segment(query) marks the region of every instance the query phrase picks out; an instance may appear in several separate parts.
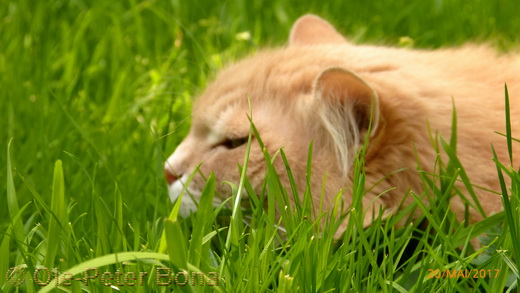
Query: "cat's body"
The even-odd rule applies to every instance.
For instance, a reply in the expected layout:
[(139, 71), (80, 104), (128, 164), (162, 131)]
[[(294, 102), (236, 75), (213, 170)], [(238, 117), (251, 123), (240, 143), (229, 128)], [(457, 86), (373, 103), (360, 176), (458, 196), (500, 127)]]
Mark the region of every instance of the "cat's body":
[[(351, 202), (353, 156), (362, 144), (368, 130), (370, 136), (366, 157), (366, 188), (370, 190), (363, 199), (364, 208), (381, 206), (390, 212), (396, 209), (406, 193), (412, 190), (420, 195), (422, 188), (417, 165), (427, 172), (432, 172), (436, 157), (430, 138), (438, 133), (448, 140), (451, 134), (453, 104), (457, 112), (457, 154), (473, 184), (495, 191), (499, 191), (496, 168), (492, 159), (491, 142), (504, 162), (508, 159), (505, 139), (494, 131), (505, 133), (504, 96), (504, 83), (508, 84), (511, 100), (513, 136), (520, 137), (520, 99), (520, 58), (513, 56), (498, 56), (489, 48), (468, 46), (463, 48), (426, 51), (370, 46), (358, 46), (348, 43), (326, 22), (317, 17), (308, 15), (301, 18), (293, 27), (288, 47), (262, 52), (239, 62), (222, 71), (195, 104), (190, 134), (165, 164), (172, 200), (178, 196), (189, 174), (202, 162), (200, 169), (206, 175), (214, 171), (218, 182), (229, 181), (238, 183), (239, 174), (237, 164), (242, 164), (245, 153), (244, 139), (250, 130), (248, 98), (251, 102), (253, 121), (271, 154), (283, 147), (300, 191), (305, 189), (305, 172), (309, 142), (314, 141), (312, 189), (315, 197), (319, 198), (323, 175), (328, 172), (325, 199), (325, 208), (331, 207), (333, 197), (343, 188), (346, 204)], [(265, 172), (264, 158), (257, 142), (253, 141), (247, 175), (254, 186), (259, 191)], [(498, 195), (475, 188), (487, 214), (501, 210), (501, 201)], [(197, 198), (204, 185), (203, 177), (196, 175), (188, 190)], [(464, 207), (456, 196), (452, 201), (452, 209), (462, 214)], [(183, 203), (185, 211), (194, 210), (195, 203), (185, 197)], [(230, 194), (229, 186), (220, 183), (217, 188), (225, 196)], [(281, 161), (276, 159), (277, 171), (285, 170)], [(364, 224), (369, 225), (372, 214), (368, 211)], [(472, 211), (473, 220), (480, 219), (476, 212)]]

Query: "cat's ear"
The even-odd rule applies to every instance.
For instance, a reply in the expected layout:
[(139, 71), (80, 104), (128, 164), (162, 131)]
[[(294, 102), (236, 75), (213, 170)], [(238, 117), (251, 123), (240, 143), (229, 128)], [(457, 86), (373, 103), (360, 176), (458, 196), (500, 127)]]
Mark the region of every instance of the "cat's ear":
[[(373, 136), (376, 132), (379, 126), (380, 120), (380, 106), (377, 92), (361, 78), (353, 72), (340, 68), (333, 67), (326, 70), (320, 74), (316, 80), (314, 87), (315, 96), (323, 103), (324, 111), (322, 119), (332, 119), (336, 120), (347, 119), (352, 121), (345, 121), (351, 125), (355, 125), (360, 135), (370, 130), (370, 135)], [(345, 125), (336, 125), (336, 127), (342, 127)], [(334, 118), (335, 115), (342, 116)], [(364, 139), (360, 136), (359, 139)]]
[(329, 44), (332, 43), (345, 43), (346, 41), (343, 36), (336, 31), (336, 30), (331, 24), (319, 17), (311, 14), (308, 14), (301, 17), (296, 21), (291, 30), (289, 41), (289, 46), (300, 45)]

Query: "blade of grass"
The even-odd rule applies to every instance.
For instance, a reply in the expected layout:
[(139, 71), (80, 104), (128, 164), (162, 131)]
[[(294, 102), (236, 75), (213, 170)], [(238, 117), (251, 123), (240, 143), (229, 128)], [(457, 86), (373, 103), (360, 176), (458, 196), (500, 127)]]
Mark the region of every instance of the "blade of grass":
[(442, 228), (442, 224), (443, 223), (439, 224), (436, 218), (431, 214), (430, 213), (428, 209), (421, 200), (415, 193), (410, 194), (412, 195), (419, 208), (422, 210), (425, 216), (428, 220), (429, 224), (433, 226), (435, 230), (442, 240), (442, 242), (447, 244), (450, 248), (454, 249), (447, 236)]
[[(9, 263), (10, 247), (10, 242), (13, 237), (12, 232), (13, 234), (13, 226), (11, 223), (8, 227), (5, 233), (0, 247), (0, 251), (1, 255), (6, 257), (0, 258), (0, 269), (2, 269), (2, 272), (7, 272), (9, 267), (10, 267)], [(22, 214), (27, 207), (32, 203), (30, 202), (23, 206), (12, 219), (14, 222), (20, 219)], [(22, 253), (21, 255), (28, 267), (33, 267), (33, 262), (29, 255)], [(2, 288), (7, 280), (4, 278), (0, 278), (0, 288)], [(17, 247), (23, 247), (25, 250), (25, 244), (20, 242), (16, 242)]]
[[(8, 142), (7, 153), (7, 205), (9, 212), (10, 218), (11, 220), (15, 219), (15, 215), (19, 212), (19, 207), (16, 193), (14, 184), (11, 161), (10, 156), (10, 150), (12, 139)], [(14, 238), (17, 242), (21, 243), (25, 237), (24, 229), (21, 217), (19, 217), (12, 223), (13, 227), (13, 234)], [(25, 249), (23, 246), (19, 248), (25, 253)]]
[(186, 243), (184, 235), (180, 225), (177, 220), (165, 219), (165, 232), (167, 243), (167, 249), (169, 256), (170, 261), (178, 268), (182, 270), (188, 270), (187, 259), (187, 250), (185, 245)]
[[(16, 215), (20, 212), (14, 184), (10, 154), (10, 150), (12, 139), (8, 142), (7, 151), (7, 206), (9, 213), (11, 224), (4, 234), (0, 250), (3, 256), (0, 260), (0, 268), (2, 273), (7, 271), (9, 267), (10, 238), (14, 238), (17, 243), (22, 243), (23, 239), (25, 239), (23, 224), (20, 216), (16, 217)], [(19, 245), (20, 249), (22, 250), (22, 254), (25, 255), (25, 245)], [(0, 278), (0, 288), (5, 282), (4, 278)]]
[(520, 280), (520, 275), (518, 267), (516, 263), (507, 255), (506, 255), (504, 251), (498, 251), (499, 254), (502, 258), (509, 268), (513, 273), (517, 279), (518, 280)]
[(453, 235), (457, 237), (454, 246), (459, 246), (463, 244), (468, 237), (472, 239), (484, 233), (489, 230), (489, 228), (494, 226), (504, 221), (506, 216), (504, 212), (499, 212), (501, 213), (494, 214), (468, 227), (459, 230)]
[(457, 156), (454, 148), (446, 143), (446, 142), (441, 136), (440, 140), (444, 150), (449, 157), (450, 163), (455, 168), (459, 169), (459, 173), (460, 177), (472, 199), (472, 202), (468, 202), (473, 206), (474, 205), (479, 213), (484, 217), (486, 216), (483, 208), (476, 194), (469, 178), (465, 170)]
[(506, 138), (509, 157), (510, 163), (512, 166), (513, 162), (512, 139), (511, 124), (511, 120), (510, 103), (508, 89), (507, 84), (504, 85), (505, 97), (505, 108), (506, 128)]
[(452, 98), (452, 120), (451, 125), (452, 125), (450, 141), (450, 145), (453, 149), (453, 151), (456, 155), (457, 151), (457, 135), (458, 131), (457, 122), (457, 113), (454, 99)]
[(212, 212), (216, 181), (213, 173), (211, 173), (207, 181), (201, 194), (199, 205), (195, 218), (188, 254), (188, 258), (193, 265), (199, 267), (202, 254), (203, 236), (209, 232), (208, 222), (213, 222)]
[[(507, 190), (505, 181), (502, 170), (508, 170), (505, 166), (499, 162), (496, 152), (492, 145), (493, 159), (495, 162), (499, 179), (501, 189), (502, 193), (502, 200), (506, 217), (506, 221), (509, 226), (509, 231), (511, 238), (512, 243), (516, 244), (520, 243), (520, 240), (518, 236), (517, 231), (518, 219), (515, 218)], [(520, 259), (520, 245), (513, 245), (513, 253), (516, 259)], [(516, 279), (520, 281), (520, 277)]]
[(61, 160), (57, 160), (55, 164), (51, 205), (51, 212), (47, 237), (47, 249), (44, 263), (47, 268), (53, 268), (56, 255), (61, 243), (61, 234), (67, 222), (67, 208), (65, 202), (65, 189), (63, 169)]
[(94, 211), (95, 221), (99, 223), (96, 227), (96, 231), (97, 235), (96, 240), (96, 251), (95, 249), (96, 256), (101, 256), (107, 254), (110, 250), (111, 245), (110, 244), (109, 232), (106, 223), (109, 223), (108, 216), (108, 210), (105, 209), (105, 204), (102, 198), (98, 196), (97, 198), (94, 198)]
[(114, 251), (126, 251), (127, 247), (126, 238), (124, 237), (123, 226), (123, 202), (121, 193), (116, 182), (114, 193), (114, 200), (113, 223), (111, 228), (113, 239), (112, 246), (114, 249)]
[[(182, 202), (184, 196), (187, 192), (188, 187), (195, 175), (199, 172), (200, 165), (200, 163), (190, 175), (187, 180), (180, 195), (179, 196), (176, 200), (172, 209), (169, 215), (168, 219), (175, 220), (177, 219)], [(167, 245), (165, 231), (163, 231), (163, 233), (159, 242), (159, 247), (157, 248), (157, 252), (162, 253), (166, 252), (167, 248)]]
[[(232, 212), (231, 219), (227, 236), (224, 248), (225, 251), (229, 252), (232, 244), (236, 246), (238, 245), (240, 235), (238, 233), (238, 228), (242, 225), (241, 221), (243, 221), (239, 215), (240, 204), (244, 187), (244, 183), (250, 154), (253, 132), (254, 131), (257, 133), (252, 120), (252, 112), (250, 99), (248, 97), (249, 107), (249, 113), (248, 117), (250, 124), (250, 130), (248, 136), (248, 140), (245, 153), (243, 166), (241, 171), (240, 178), (236, 194), (233, 194), (234, 199), (233, 200)], [(220, 271), (220, 275), (223, 275), (224, 269), (224, 265), (226, 262), (226, 256), (224, 256), (221, 264)], [(259, 136), (257, 136), (258, 143), (261, 143)]]
[(291, 188), (291, 192), (292, 192), (295, 205), (296, 209), (300, 214), (301, 216), (301, 205), (298, 191), (296, 185), (295, 180), (288, 162), (287, 158), (282, 148), (280, 152), (281, 157), (284, 163), (289, 180), (289, 184)]
[[(9, 268), (10, 243), (12, 231), (12, 226), (8, 226), (8, 227), (3, 236), (1, 245), (0, 246), (0, 255), (5, 256), (0, 259), (0, 272), (7, 272)], [(7, 280), (4, 277), (0, 278), (0, 288), (2, 288), (4, 284), (5, 284)]]

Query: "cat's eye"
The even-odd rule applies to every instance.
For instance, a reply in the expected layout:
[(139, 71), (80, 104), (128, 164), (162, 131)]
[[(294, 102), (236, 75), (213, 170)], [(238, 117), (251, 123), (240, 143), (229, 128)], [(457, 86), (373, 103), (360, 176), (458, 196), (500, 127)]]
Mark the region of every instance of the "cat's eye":
[(246, 143), (248, 142), (248, 136), (234, 139), (227, 139), (220, 144), (221, 145), (229, 149), (233, 149), (245, 144)]

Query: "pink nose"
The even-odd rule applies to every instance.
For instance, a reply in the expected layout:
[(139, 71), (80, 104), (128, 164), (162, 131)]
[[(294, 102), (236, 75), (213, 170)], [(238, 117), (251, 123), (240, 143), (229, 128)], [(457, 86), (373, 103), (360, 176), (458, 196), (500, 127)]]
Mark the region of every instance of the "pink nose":
[(165, 174), (165, 178), (169, 185), (178, 180), (179, 179), (173, 172), (170, 168), (165, 168), (164, 170)]

